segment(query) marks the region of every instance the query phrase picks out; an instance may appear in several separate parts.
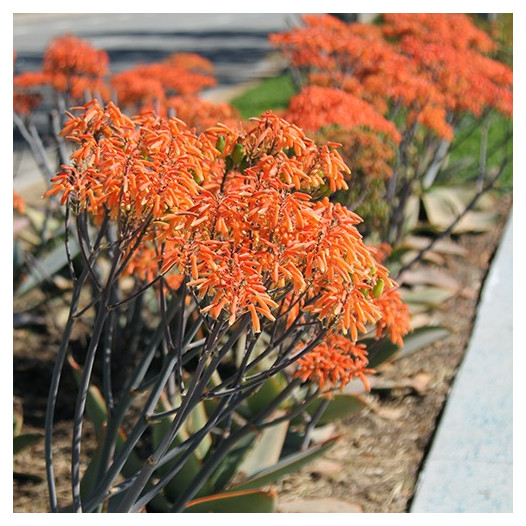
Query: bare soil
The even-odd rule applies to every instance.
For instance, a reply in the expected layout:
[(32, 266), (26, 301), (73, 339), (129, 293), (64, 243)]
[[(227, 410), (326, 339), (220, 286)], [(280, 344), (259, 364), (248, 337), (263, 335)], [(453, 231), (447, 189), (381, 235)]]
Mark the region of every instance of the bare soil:
[[(467, 249), (466, 257), (448, 256), (442, 269), (462, 283), (462, 292), (446, 302), (433, 315), (436, 322), (449, 328), (452, 332), (447, 338), (407, 357), (399, 359), (381, 368), (378, 373), (378, 385), (389, 385), (389, 388), (375, 389), (365, 396), (367, 408), (337, 424), (333, 432), (341, 434), (339, 442), (321, 459), (286, 477), (274, 486), (279, 495), (280, 511), (301, 511), (294, 508), (295, 501), (304, 500), (322, 503), (315, 511), (365, 512), (370, 513), (393, 512), (401, 513), (408, 512), (421, 466), (430, 445), (453, 380), (463, 357), (471, 333), (480, 291), (494, 252), (498, 244), (512, 199), (507, 197), (499, 206), (502, 216), (498, 226), (486, 234), (460, 236), (454, 241)], [(14, 394), (15, 408), (23, 408), (25, 433), (42, 433), (49, 381), (57, 346), (57, 329), (47, 323), (38, 330), (14, 329)], [(42, 440), (14, 456), (13, 512), (45, 512), (49, 509), (45, 477), (44, 444)], [(61, 400), (57, 409), (56, 444), (58, 495), (67, 501), (69, 492), (69, 461), (68, 452), (71, 447), (70, 427), (74, 400)], [(73, 378), (66, 378), (66, 382), (73, 382)], [(84, 456), (91, 452), (87, 447)]]

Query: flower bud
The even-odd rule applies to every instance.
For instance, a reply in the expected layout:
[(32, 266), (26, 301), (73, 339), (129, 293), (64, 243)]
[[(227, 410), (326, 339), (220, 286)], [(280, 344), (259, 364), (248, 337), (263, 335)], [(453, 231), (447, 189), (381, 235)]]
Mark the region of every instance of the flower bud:
[(225, 137), (221, 135), (219, 135), (216, 144), (216, 149), (221, 153), (225, 152), (224, 151), (225, 145)]
[(232, 155), (232, 159), (234, 163), (235, 166), (239, 165), (242, 160), (244, 156), (244, 148), (242, 144), (240, 143), (236, 143)]
[(383, 279), (380, 278), (376, 283), (373, 288), (373, 296), (376, 298), (380, 297), (383, 291), (385, 283)]

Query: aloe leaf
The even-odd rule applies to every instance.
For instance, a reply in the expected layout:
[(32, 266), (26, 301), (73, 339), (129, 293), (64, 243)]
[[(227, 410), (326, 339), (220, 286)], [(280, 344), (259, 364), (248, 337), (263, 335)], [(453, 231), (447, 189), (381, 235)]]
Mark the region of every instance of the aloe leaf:
[(14, 239), (13, 242), (13, 270), (16, 271), (23, 267), (25, 261), (21, 244), (18, 240)]
[(25, 434), (21, 434), (13, 437), (13, 455), (18, 453), (27, 447), (41, 440), (45, 435), (38, 433), (27, 433)]
[(445, 302), (454, 296), (457, 293), (449, 289), (445, 289), (441, 287), (422, 286), (418, 286), (410, 290), (402, 289), (402, 299), (407, 303), (423, 304), (432, 307), (440, 307)]
[(188, 503), (184, 511), (186, 513), (272, 513), (275, 511), (277, 502), (277, 495), (275, 491), (256, 491), (252, 490), (250, 491), (240, 491), (214, 495), (194, 500)]
[[(441, 230), (448, 228), (452, 221), (463, 213), (469, 200), (473, 197), (473, 192), (461, 187), (434, 187), (422, 195), (422, 201), (424, 205), (429, 222), (434, 226)], [(486, 231), (494, 227), (497, 215), (492, 211), (470, 210), (465, 215), (455, 227), (453, 233), (478, 232)]]
[(422, 195), (422, 201), (429, 221), (432, 225), (440, 227), (447, 227), (453, 219), (462, 213), (465, 207), (465, 203), (461, 197), (460, 193), (451, 188), (435, 186)]
[(210, 493), (216, 493), (223, 490), (231, 481), (236, 474), (240, 465), (252, 447), (256, 437), (256, 432), (252, 432), (243, 437), (230, 452), (229, 452), (221, 463), (212, 474), (209, 479)]
[[(38, 259), (35, 265), (29, 274), (14, 293), (16, 297), (20, 297), (39, 285), (43, 282), (51, 277), (67, 265), (68, 261), (67, 255), (63, 245), (59, 245), (43, 257)], [(79, 248), (77, 243), (74, 239), (70, 239), (70, 249), (71, 257), (74, 258), (79, 252)]]
[(20, 409), (16, 409), (16, 407), (13, 411), (13, 436), (17, 436), (21, 433), (23, 424), (23, 413)]
[[(328, 424), (356, 413), (362, 410), (366, 405), (362, 398), (357, 395), (345, 393), (335, 393), (329, 402), (323, 414), (319, 418), (318, 423), (319, 427)], [(309, 415), (313, 416), (320, 406), (323, 400), (319, 398), (310, 403), (306, 410)], [(292, 423), (299, 423), (300, 419), (295, 419)]]
[(256, 392), (247, 399), (246, 404), (250, 412), (250, 416), (256, 415), (265, 409), (268, 405), (268, 401), (273, 399), (279, 395), (287, 385), (286, 380), (282, 374), (279, 373), (267, 379)]
[[(185, 422), (185, 428), (189, 436), (193, 435), (196, 432), (204, 427), (208, 421), (207, 411), (203, 402), (199, 402), (190, 413)], [(196, 449), (196, 454), (201, 460), (205, 457), (212, 444), (212, 439), (210, 434), (206, 434), (201, 441)]]
[(297, 471), (303, 466), (311, 461), (315, 458), (322, 455), (333, 446), (340, 437), (339, 435), (331, 438), (306, 450), (286, 456), (273, 466), (265, 469), (255, 474), (247, 480), (241, 482), (231, 487), (233, 491), (258, 488), (265, 486), (273, 482), (290, 473)]
[(416, 195), (412, 195), (407, 199), (404, 218), (402, 228), (403, 232), (407, 233), (413, 231), (418, 223), (419, 214), (420, 210), (420, 199)]
[(431, 327), (422, 327), (414, 330), (404, 338), (404, 346), (400, 347), (392, 343), (389, 339), (377, 340), (370, 339), (363, 341), (369, 350), (369, 367), (374, 368), (391, 359), (406, 356), (438, 341), (447, 336), (450, 332), (447, 328), (440, 326), (433, 326)]
[[(174, 502), (177, 498), (198, 474), (203, 464), (195, 451), (188, 458), (176, 475), (164, 488), (164, 494), (169, 501)], [(152, 444), (154, 449), (158, 447), (170, 427), (174, 416), (170, 416), (160, 420), (153, 425), (152, 430)], [(182, 428), (170, 446), (169, 451), (183, 443), (189, 436), (186, 429)], [(179, 459), (181, 455), (177, 455), (174, 459), (162, 466), (157, 470), (160, 476), (165, 475)], [(172, 409), (164, 393), (159, 401), (158, 408), (161, 411), (166, 411)]]
[(458, 280), (442, 271), (433, 268), (423, 267), (421, 268), (408, 270), (398, 277), (397, 282), (409, 285), (429, 285), (450, 290), (456, 293), (462, 288)]
[[(283, 447), (290, 422), (286, 421), (264, 429), (262, 433), (255, 439), (255, 444), (243, 461), (238, 470), (238, 475), (247, 478), (262, 470), (275, 464), (279, 460)], [(274, 416), (280, 416), (275, 414)]]
[(414, 331), (404, 338), (404, 345), (401, 349), (400, 353), (400, 357), (409, 355), (419, 350), (435, 343), (450, 335), (450, 330), (442, 326), (431, 326), (429, 327), (423, 327), (419, 329), (415, 329)]
[(494, 228), (498, 219), (498, 214), (488, 211), (477, 211), (471, 210), (462, 218), (453, 230), (453, 232), (457, 234), (471, 232), (488, 232)]
[[(440, 239), (433, 244), (432, 251), (437, 253), (461, 256), (466, 256), (468, 252), (466, 248), (449, 239)], [(419, 250), (425, 249), (430, 244), (430, 239), (423, 236), (407, 236), (404, 240), (402, 246), (406, 250), (414, 249)], [(397, 249), (393, 249), (393, 253), (395, 253)]]

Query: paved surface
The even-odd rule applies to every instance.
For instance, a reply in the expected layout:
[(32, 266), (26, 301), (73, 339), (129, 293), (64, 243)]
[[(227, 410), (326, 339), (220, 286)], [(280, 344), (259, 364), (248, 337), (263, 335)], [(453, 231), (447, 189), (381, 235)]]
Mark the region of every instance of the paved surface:
[(292, 25), (299, 23), (299, 15), (283, 13), (213, 14), (147, 14), (23, 14), (14, 16), (13, 36), (14, 48), (17, 53), (17, 68), (22, 71), (40, 69), (43, 52), (53, 37), (69, 33), (89, 41), (94, 47), (105, 50), (109, 55), (113, 74), (136, 64), (161, 60), (175, 52), (190, 52), (199, 53), (214, 63), (218, 84), (222, 87), (241, 83), (262, 76), (269, 67), (268, 54), (273, 51), (268, 39), (268, 33), (285, 30)]
[(512, 309), (513, 287), (513, 223), (511, 214), (507, 226), (483, 289), (472, 336), (463, 362), (455, 380), (429, 454), (420, 477), (411, 513), (430, 512), (511, 513), (513, 509), (513, 379), (512, 371), (513, 349), (513, 324)]

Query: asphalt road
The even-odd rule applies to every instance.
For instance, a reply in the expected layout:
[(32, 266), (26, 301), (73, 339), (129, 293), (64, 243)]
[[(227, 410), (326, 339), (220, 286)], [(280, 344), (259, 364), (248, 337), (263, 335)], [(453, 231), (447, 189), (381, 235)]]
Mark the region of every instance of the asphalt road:
[(17, 59), (16, 65), (17, 71), (36, 70), (40, 67), (44, 50), (53, 37), (69, 33), (89, 41), (94, 47), (106, 50), (110, 57), (111, 71), (115, 73), (139, 63), (161, 60), (173, 52), (192, 52), (199, 53), (213, 62), (219, 86), (229, 86), (263, 76), (268, 64), (268, 56), (273, 50), (268, 41), (269, 33), (283, 30), (300, 22), (299, 14), (173, 14), (14, 14), (13, 38)]

